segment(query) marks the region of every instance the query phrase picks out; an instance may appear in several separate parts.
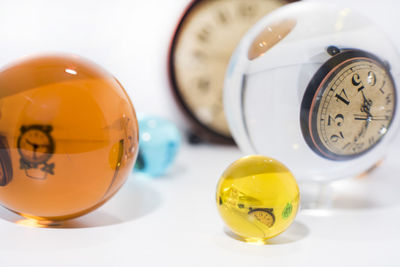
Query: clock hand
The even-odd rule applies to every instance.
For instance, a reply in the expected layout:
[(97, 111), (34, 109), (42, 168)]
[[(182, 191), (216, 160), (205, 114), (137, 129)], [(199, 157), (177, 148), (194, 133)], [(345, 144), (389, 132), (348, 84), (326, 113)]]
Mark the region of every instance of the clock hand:
[(361, 111), (366, 113), (368, 116), (372, 116), (370, 112), (370, 106), (366, 106), (364, 104), (361, 108)]
[(370, 114), (368, 109), (365, 109), (365, 107), (362, 107), (361, 110), (367, 113), (367, 116), (368, 114), (366, 121), (365, 119), (365, 124), (361, 132), (362, 135), (358, 135), (361, 136), (365, 133), (365, 132), (368, 127), (370, 122), (371, 122), (372, 115)]
[(363, 120), (368, 121), (366, 120), (373, 121), (385, 121), (390, 119), (390, 117), (388, 116), (367, 116), (354, 114), (354, 120)]
[(364, 95), (364, 91), (361, 91), (363, 98), (364, 102), (363, 105), (370, 107), (371, 107), (372, 103), (372, 100), (366, 98), (365, 93)]
[(368, 127), (372, 117), (373, 117), (371, 113), (370, 114), (370, 109), (372, 104), (372, 100), (366, 98), (364, 91), (361, 90), (361, 91), (363, 98), (363, 103), (361, 107), (361, 112), (365, 112), (368, 116), (366, 120), (365, 121), (365, 126), (361, 132), (359, 136), (365, 135), (364, 134), (365, 132)]
[(36, 144), (31, 142), (27, 139), (26, 138), (26, 143), (27, 143), (33, 147), (37, 146), (36, 145)]
[(27, 139), (26, 142), (27, 143), (32, 146), (34, 151), (36, 151), (41, 145), (31, 142)]
[(370, 122), (371, 122), (371, 117), (372, 117), (370, 113), (368, 111), (367, 115), (368, 114), (367, 118), (366, 118), (364, 127), (362, 128), (360, 133), (359, 133), (358, 137), (362, 137), (365, 133), (368, 127)]
[(33, 150), (33, 160), (36, 160), (37, 158), (37, 157), (36, 153), (38, 148), (43, 147), (48, 147), (48, 145), (44, 145), (38, 144), (32, 142), (27, 139), (26, 142), (28, 144), (32, 146)]
[(363, 99), (364, 101), (361, 107), (361, 111), (367, 113), (368, 116), (372, 116), (370, 112), (370, 109), (372, 105), (372, 100), (369, 99), (369, 101), (366, 97), (363, 91), (361, 91), (362, 93)]

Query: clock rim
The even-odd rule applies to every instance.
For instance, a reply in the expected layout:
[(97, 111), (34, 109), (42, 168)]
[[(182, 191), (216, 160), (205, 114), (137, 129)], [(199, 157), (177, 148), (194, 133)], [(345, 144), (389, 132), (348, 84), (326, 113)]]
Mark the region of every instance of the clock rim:
[[(228, 136), (218, 132), (208, 126), (200, 120), (193, 112), (189, 107), (189, 106), (184, 99), (180, 91), (177, 80), (174, 65), (175, 49), (176, 51), (177, 40), (182, 30), (183, 25), (185, 21), (191, 12), (191, 11), (195, 9), (199, 3), (208, 0), (193, 0), (186, 8), (183, 13), (176, 27), (169, 47), (167, 63), (168, 63), (168, 76), (171, 90), (172, 89), (175, 101), (177, 102), (179, 107), (185, 116), (189, 121), (195, 132), (199, 137), (211, 142), (231, 145), (235, 145), (236, 143), (232, 135)], [(289, 4), (294, 2), (298, 2), (301, 0), (280, 0)]]
[[(49, 133), (43, 130), (43, 126), (41, 125), (31, 125), (26, 128), (25, 132), (24, 132), (18, 137), (17, 144), (18, 151), (20, 155), (22, 160), (29, 163), (36, 164), (41, 164), (45, 163), (51, 158), (54, 153), (55, 149), (54, 142)], [(32, 161), (23, 154), (20, 147), (23, 136), (30, 130), (37, 130), (41, 132), (46, 135), (48, 139), (50, 144), (49, 145), (50, 147), (49, 152), (43, 160), (37, 161)]]
[[(304, 93), (300, 110), (300, 126), (303, 137), (309, 147), (317, 154), (324, 158), (336, 161), (343, 161), (355, 159), (367, 153), (377, 146), (385, 136), (386, 134), (382, 136), (379, 140), (368, 148), (358, 153), (347, 155), (343, 155), (337, 154), (327, 149), (317, 134), (313, 135), (317, 130), (316, 121), (316, 117), (320, 101), (318, 101), (313, 110), (311, 109), (314, 99), (322, 96), (326, 90), (322, 87), (333, 78), (339, 70), (333, 70), (339, 65), (357, 58), (364, 58), (367, 60), (372, 61), (384, 69), (393, 86), (394, 100), (393, 114), (387, 128), (389, 129), (396, 116), (397, 100), (397, 89), (392, 75), (390, 71), (390, 67), (388, 63), (382, 60), (377, 56), (369, 52), (358, 49), (341, 49), (338, 54), (334, 55), (323, 64), (316, 72), (311, 79)], [(333, 73), (329, 75), (330, 71)]]
[(211, 142), (218, 143), (233, 145), (236, 144), (232, 136), (227, 136), (214, 130), (201, 121), (199, 119), (189, 107), (187, 103), (184, 99), (178, 84), (175, 68), (175, 59), (174, 61), (176, 48), (179, 36), (182, 32), (182, 28), (186, 20), (192, 11), (197, 7), (199, 3), (203, 2), (205, 0), (193, 0), (186, 8), (183, 13), (175, 29), (170, 45), (168, 55), (168, 75), (170, 86), (173, 92), (174, 98), (182, 112), (189, 121), (193, 129), (195, 134), (204, 139)]

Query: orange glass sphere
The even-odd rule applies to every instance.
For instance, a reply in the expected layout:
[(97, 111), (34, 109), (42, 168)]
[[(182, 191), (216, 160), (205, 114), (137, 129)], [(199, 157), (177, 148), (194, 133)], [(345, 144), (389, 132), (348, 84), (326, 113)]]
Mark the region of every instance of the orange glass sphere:
[(131, 171), (138, 152), (138, 127), (135, 111), (127, 94), (119, 82), (109, 73), (93, 63), (76, 56), (51, 55), (25, 59), (0, 71), (0, 203), (7, 208), (26, 217), (39, 220), (56, 221), (73, 218), (89, 212), (100, 206), (116, 193), (123, 184)]

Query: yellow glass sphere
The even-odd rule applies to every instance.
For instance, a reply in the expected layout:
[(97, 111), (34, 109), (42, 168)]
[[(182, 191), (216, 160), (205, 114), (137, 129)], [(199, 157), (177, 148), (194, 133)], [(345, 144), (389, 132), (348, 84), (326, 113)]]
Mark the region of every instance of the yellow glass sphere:
[(97, 65), (80, 57), (67, 55), (48, 55), (28, 58), (2, 69), (0, 75), (0, 203), (7, 208), (26, 217), (42, 221), (58, 221), (73, 218), (89, 212), (100, 206), (116, 193), (126, 180), (131, 171), (138, 152), (138, 128), (136, 115), (129, 97), (119, 82), (109, 73)]
[(278, 235), (287, 229), (294, 220), (299, 207), (300, 195), (297, 183), (291, 172), (281, 163), (274, 159), (263, 156), (255, 155), (239, 159), (227, 168), (220, 179), (217, 188), (216, 199), (219, 213), (230, 230), (243, 240), (249, 242), (263, 242), (268, 239)]

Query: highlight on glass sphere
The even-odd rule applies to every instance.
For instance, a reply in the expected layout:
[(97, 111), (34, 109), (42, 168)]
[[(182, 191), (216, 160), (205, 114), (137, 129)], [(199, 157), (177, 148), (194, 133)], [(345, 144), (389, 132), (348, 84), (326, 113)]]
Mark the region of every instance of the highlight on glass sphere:
[(250, 155), (242, 158), (236, 161), (225, 170), (218, 183), (216, 194), (216, 200), (219, 213), (227, 226), (239, 239), (246, 242), (265, 243), (269, 239), (278, 235), (285, 231), (293, 222), (295, 218), (299, 207), (300, 197), (299, 189), (295, 179), (290, 171), (283, 164), (276, 160), (268, 157), (257, 155)]
[(372, 20), (352, 9), (329, 4), (302, 1), (284, 6), (266, 16), (247, 32), (236, 49), (231, 59), (226, 76), (224, 90), (224, 108), (234, 139), (244, 153), (268, 155), (278, 159), (288, 166), (300, 182), (327, 182), (339, 179), (355, 177), (367, 171), (384, 157), (397, 133), (400, 123), (397, 87), (400, 81), (400, 56), (394, 44), (389, 38)]
[(56, 222), (80, 216), (99, 207), (115, 194), (124, 183), (131, 171), (138, 152), (138, 129), (136, 115), (132, 104), (126, 92), (116, 78), (99, 66), (76, 55), (53, 54), (26, 58), (0, 70), (0, 185), (0, 203), (8, 209), (25, 217), (41, 221)]
[(181, 142), (181, 135), (177, 127), (173, 123), (166, 119), (153, 115), (139, 115), (138, 118), (140, 137), (139, 135), (139, 154), (135, 166), (135, 170), (149, 175), (155, 177), (165, 175), (175, 161)]

